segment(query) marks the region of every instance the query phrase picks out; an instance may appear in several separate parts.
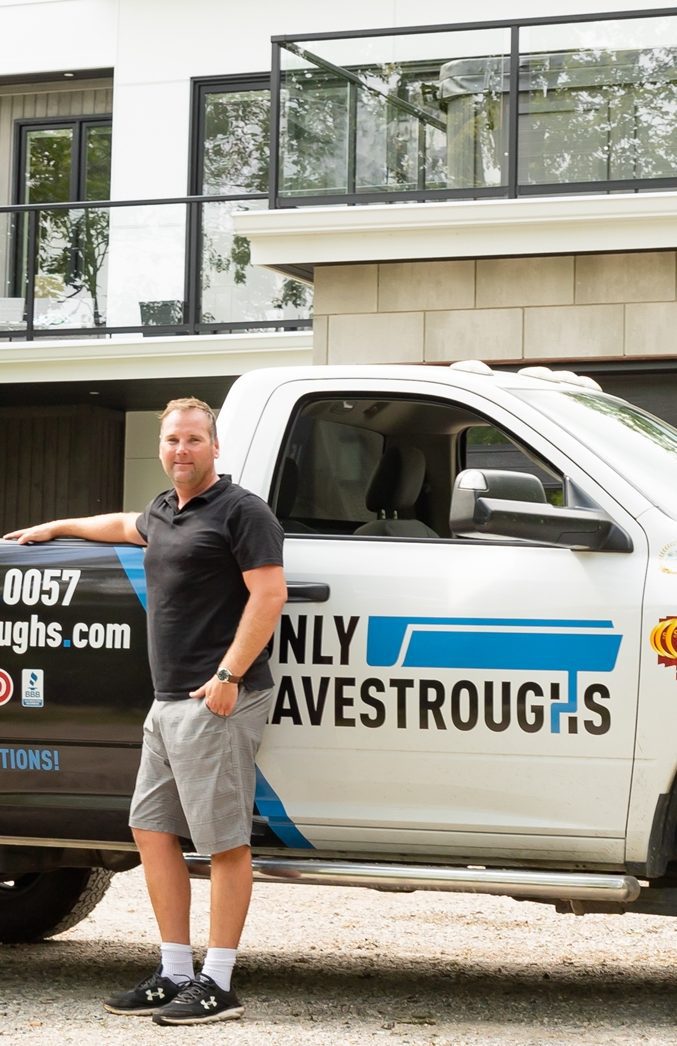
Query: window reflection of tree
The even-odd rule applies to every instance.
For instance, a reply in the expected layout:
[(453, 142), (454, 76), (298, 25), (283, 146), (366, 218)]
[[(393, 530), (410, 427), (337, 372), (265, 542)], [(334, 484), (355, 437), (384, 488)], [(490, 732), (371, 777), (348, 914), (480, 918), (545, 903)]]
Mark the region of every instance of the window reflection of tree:
[[(281, 189), (286, 196), (335, 193), (496, 186), (506, 183), (506, 106), (510, 83), (507, 57), (499, 55), (339, 66), (290, 44), (284, 46), (308, 64), (282, 73), (281, 146)], [(661, 44), (639, 48), (584, 46), (570, 50), (521, 53), (519, 79), (519, 120), (520, 182), (530, 184), (642, 179), (674, 176), (677, 169), (677, 49)]]
[[(101, 301), (101, 274), (107, 258), (109, 245), (109, 208), (70, 209), (47, 209), (39, 211), (38, 230), (38, 249), (36, 282), (44, 291), (44, 298), (58, 297), (66, 301), (86, 292), (91, 300), (93, 325), (105, 323)], [(32, 202), (53, 202), (68, 201), (70, 194), (72, 133), (40, 131), (40, 147), (31, 149), (26, 181), (26, 197)], [(82, 196), (86, 200), (106, 200), (110, 196), (111, 126), (85, 128), (85, 161)]]
[(650, 415), (634, 409), (626, 404), (610, 399), (584, 394), (567, 393), (570, 399), (586, 408), (602, 414), (630, 430), (648, 439), (657, 446), (671, 454), (677, 455), (677, 430), (663, 423)]
[(500, 155), (504, 100), (503, 58), (487, 60), (483, 89), (471, 96), (472, 115), (452, 132), (445, 124), (445, 110), (439, 95), (439, 76), (446, 59), (442, 57), (416, 62), (393, 62), (345, 68), (347, 79), (342, 79), (339, 66), (335, 73), (307, 68), (285, 72), (283, 79), (281, 122), (281, 185), (285, 195), (300, 196), (318, 193), (343, 193), (398, 190), (441, 189), (457, 183), (448, 173), (448, 151), (451, 144), (456, 151), (472, 158), (471, 171), (462, 186), (498, 184), (501, 178)]
[(206, 95), (203, 176), (202, 194), (268, 193), (270, 113), (270, 97), (268, 89), (238, 92), (211, 93)]
[[(202, 187), (202, 195), (267, 194), (269, 173), (270, 91), (266, 88), (240, 91), (209, 92), (205, 94)], [(203, 208), (202, 279), (202, 294), (210, 289), (219, 275), (228, 273), (234, 287), (249, 287), (238, 304), (246, 320), (264, 319), (269, 308), (280, 311), (288, 308), (303, 318), (309, 314), (311, 295), (309, 289), (298, 281), (257, 275), (257, 290), (253, 288), (250, 278), (252, 272), (249, 240), (233, 233), (231, 216), (234, 209), (247, 209), (246, 200), (235, 203), (205, 204)], [(202, 321), (211, 322), (223, 319), (203, 310)]]
[(532, 183), (565, 182), (664, 177), (674, 176), (677, 166), (677, 139), (674, 128), (677, 115), (677, 51), (672, 47), (658, 46), (639, 50), (593, 48), (523, 57), (520, 128), (521, 154), (521, 180)]

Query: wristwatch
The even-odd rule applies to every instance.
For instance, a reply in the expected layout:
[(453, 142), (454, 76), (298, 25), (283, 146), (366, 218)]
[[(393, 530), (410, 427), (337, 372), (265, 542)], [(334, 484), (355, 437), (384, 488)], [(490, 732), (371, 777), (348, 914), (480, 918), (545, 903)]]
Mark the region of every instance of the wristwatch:
[(238, 684), (242, 682), (242, 676), (237, 676), (232, 673), (226, 666), (217, 669), (216, 676), (220, 682)]

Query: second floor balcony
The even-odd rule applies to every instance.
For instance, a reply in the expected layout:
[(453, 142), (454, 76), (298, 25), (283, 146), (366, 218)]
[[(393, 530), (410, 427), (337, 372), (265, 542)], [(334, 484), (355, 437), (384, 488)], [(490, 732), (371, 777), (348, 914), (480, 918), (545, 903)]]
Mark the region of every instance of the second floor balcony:
[(677, 7), (653, 14), (625, 13), (503, 21), (273, 38), (273, 168), (270, 206), (518, 196), (676, 188), (677, 182)]

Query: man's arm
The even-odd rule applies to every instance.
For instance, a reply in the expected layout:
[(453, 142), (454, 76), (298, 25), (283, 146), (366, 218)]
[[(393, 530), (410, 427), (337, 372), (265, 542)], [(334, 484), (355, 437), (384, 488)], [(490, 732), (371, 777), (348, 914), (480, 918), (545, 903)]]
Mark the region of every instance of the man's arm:
[(95, 541), (143, 545), (146, 543), (135, 526), (141, 513), (133, 512), (120, 512), (79, 518), (58, 520), (19, 529), (4, 535), (4, 539), (15, 540), (20, 544), (35, 542), (46, 542), (58, 537), (74, 537)]
[[(287, 591), (282, 567), (270, 565), (243, 572), (243, 579), (250, 594), (232, 643), (221, 659), (221, 665), (227, 666), (235, 676), (243, 675), (266, 645), (276, 626), (287, 598)], [(231, 713), (237, 700), (238, 684), (220, 682), (215, 675), (198, 690), (190, 693), (192, 697), (200, 698), (204, 697), (208, 708), (216, 714), (226, 716)]]

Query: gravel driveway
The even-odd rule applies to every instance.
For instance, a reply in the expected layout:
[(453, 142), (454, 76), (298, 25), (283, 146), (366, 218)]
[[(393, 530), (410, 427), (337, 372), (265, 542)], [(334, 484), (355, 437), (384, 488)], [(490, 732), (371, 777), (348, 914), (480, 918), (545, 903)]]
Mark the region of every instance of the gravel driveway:
[[(237, 1046), (368, 1046), (386, 1044), (550, 1046), (554, 1044), (677, 1044), (676, 941), (673, 920), (641, 916), (559, 916), (547, 907), (509, 900), (439, 893), (385, 894), (370, 890), (257, 884), (237, 970), (237, 987), (247, 1008), (243, 1021), (198, 1028), (161, 1028), (148, 1019), (114, 1016), (104, 1012), (99, 999), (144, 977), (157, 963), (156, 933), (139, 870), (116, 876), (104, 901), (86, 921), (60, 937), (40, 945), (0, 947), (0, 1037), (9, 1043), (135, 1044), (233, 1043)], [(202, 945), (206, 939), (206, 882), (194, 883), (194, 939)]]

